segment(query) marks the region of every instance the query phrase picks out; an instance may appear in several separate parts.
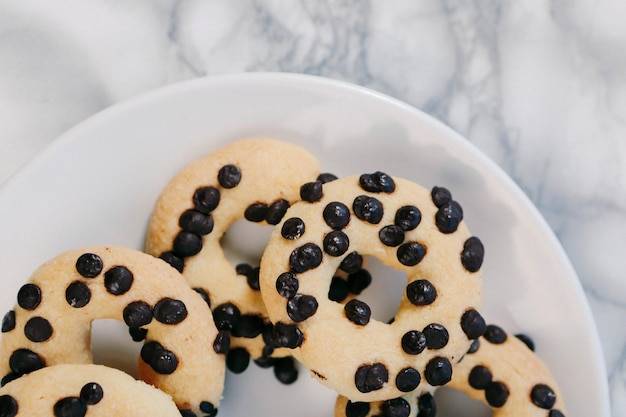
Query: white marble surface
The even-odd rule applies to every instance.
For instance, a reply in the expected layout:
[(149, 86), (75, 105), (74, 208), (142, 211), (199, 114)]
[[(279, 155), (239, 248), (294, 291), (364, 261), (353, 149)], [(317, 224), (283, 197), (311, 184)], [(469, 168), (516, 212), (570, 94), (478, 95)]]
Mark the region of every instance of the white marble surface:
[(414, 105), (453, 127), (502, 167), (529, 196), (553, 228), (579, 274), (598, 327), (606, 363), (613, 416), (626, 416), (626, 280), (621, 272), (626, 269), (626, 29), (626, 4), (617, 0), (564, 0), (512, 2), (489, 0), (479, 2), (354, 0), (332, 1), (150, 1), (70, 0), (59, 2), (0, 0), (0, 185), (60, 133), (89, 116), (124, 99), (167, 84), (196, 77), (248, 71), (282, 71), (321, 75), (369, 87)]

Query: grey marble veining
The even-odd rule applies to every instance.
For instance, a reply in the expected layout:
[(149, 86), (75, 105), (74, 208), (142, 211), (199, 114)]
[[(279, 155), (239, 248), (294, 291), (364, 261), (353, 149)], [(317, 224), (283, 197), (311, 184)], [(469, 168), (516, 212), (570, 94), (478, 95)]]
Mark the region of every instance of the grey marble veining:
[(626, 416), (626, 281), (621, 273), (626, 267), (626, 49), (626, 4), (616, 1), (564, 0), (513, 2), (489, 0), (479, 2), (384, 0), (304, 1), (299, 2), (247, 0), (233, 2), (188, 0), (140, 2), (81, 1), (70, 0), (59, 3), (0, 0), (0, 184), (60, 133), (103, 108), (156, 87), (200, 76), (248, 71), (279, 71), (312, 74), (348, 81), (385, 93), (423, 110), (454, 128), (503, 168), (533, 201), (555, 232), (577, 270), (596, 319), (605, 356), (614, 416)]

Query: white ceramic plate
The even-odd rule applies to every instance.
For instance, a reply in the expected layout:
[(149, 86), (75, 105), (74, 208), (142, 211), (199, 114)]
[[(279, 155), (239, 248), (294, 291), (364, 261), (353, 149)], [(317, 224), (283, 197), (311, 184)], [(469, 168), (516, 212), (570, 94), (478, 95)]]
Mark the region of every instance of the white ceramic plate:
[[(279, 74), (245, 74), (200, 79), (166, 87), (107, 109), (68, 131), (7, 183), (0, 192), (0, 264), (2, 268), (0, 307), (6, 312), (13, 306), (16, 292), (39, 264), (68, 249), (91, 244), (117, 244), (141, 249), (146, 225), (155, 199), (166, 182), (188, 162), (233, 140), (251, 136), (269, 136), (301, 144), (319, 157), (325, 170), (342, 175), (380, 170), (414, 180), (430, 188), (434, 185), (446, 186), (463, 206), (468, 227), (485, 243), (487, 254), (483, 270), (485, 278), (485, 317), (513, 333), (522, 331), (534, 337), (538, 353), (547, 363), (561, 385), (571, 416), (609, 416), (608, 391), (597, 333), (579, 281), (557, 240), (529, 200), (501, 170), (458, 134), (414, 108), (377, 93), (343, 83), (308, 76)], [(252, 409), (257, 416), (331, 416), (335, 395), (312, 380), (302, 370), (298, 383), (286, 387), (275, 381), (271, 371), (252, 365), (241, 375), (229, 374), (220, 416), (247, 415)], [(98, 362), (132, 368), (138, 347), (129, 342), (123, 325), (97, 321), (93, 331)], [(468, 414), (459, 396), (441, 395), (440, 416)]]

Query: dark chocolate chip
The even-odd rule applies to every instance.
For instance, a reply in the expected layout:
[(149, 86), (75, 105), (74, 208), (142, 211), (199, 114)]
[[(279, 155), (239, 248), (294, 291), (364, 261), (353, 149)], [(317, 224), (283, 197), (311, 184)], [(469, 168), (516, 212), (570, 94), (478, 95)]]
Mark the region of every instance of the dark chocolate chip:
[(312, 182), (309, 182), (302, 185), (300, 189), (300, 198), (305, 201), (310, 202), (315, 202), (321, 199), (323, 195), (323, 189), (321, 181), (316, 181)]
[(475, 389), (485, 389), (492, 381), (492, 374), (490, 370), (486, 367), (481, 365), (477, 365), (472, 368), (468, 377), (468, 382), (471, 387)]
[(242, 176), (240, 169), (236, 166), (232, 164), (229, 164), (224, 166), (219, 170), (218, 175), (218, 181), (221, 186), (227, 189), (230, 189), (235, 187), (240, 183)]
[(327, 204), (323, 211), (323, 217), (327, 225), (336, 230), (339, 230), (347, 226), (350, 220), (350, 212), (348, 207), (344, 204), (340, 202), (334, 202)]
[(205, 214), (209, 214), (218, 206), (220, 199), (220, 191), (216, 188), (211, 186), (207, 186), (196, 189), (192, 198), (195, 209)]
[(387, 246), (391, 247), (395, 247), (400, 245), (404, 241), (405, 235), (403, 230), (399, 226), (393, 225), (387, 225), (380, 229), (379, 234), (379, 238), (382, 243)]
[(305, 224), (302, 219), (296, 217), (286, 219), (281, 228), (281, 233), (282, 237), (286, 239), (293, 240), (300, 238), (304, 234), (305, 230)]
[(371, 408), (370, 403), (366, 402), (357, 401), (353, 402), (348, 399), (345, 409), (346, 417), (366, 417), (369, 413)]
[(435, 215), (435, 222), (439, 231), (445, 234), (449, 234), (456, 231), (463, 218), (463, 212), (462, 208), (458, 202), (451, 200), (440, 207)]
[(333, 230), (326, 235), (323, 240), (323, 244), (324, 250), (327, 254), (331, 256), (336, 257), (340, 256), (346, 253), (349, 247), (349, 238), (343, 231)]
[(145, 340), (146, 336), (147, 336), (148, 330), (143, 328), (129, 327), (128, 330), (131, 337), (133, 341), (138, 342)]
[(10, 373), (4, 376), (0, 381), (0, 387), (1, 387), (12, 381), (17, 379), (21, 377), (22, 375), (12, 372), (10, 372)]
[(286, 385), (294, 383), (297, 379), (298, 375), (298, 370), (295, 362), (292, 356), (287, 356), (285, 357), (277, 358), (274, 364), (273, 372), (277, 380), (282, 383)]
[(334, 276), (331, 281), (329, 289), (328, 297), (331, 301), (340, 302), (346, 299), (350, 292), (347, 280), (344, 279), (338, 276)]
[(322, 261), (322, 250), (316, 245), (312, 243), (307, 243), (295, 249), (292, 252), (289, 259), (291, 270), (296, 273), (301, 273), (314, 268), (320, 265)]
[(363, 393), (366, 393), (382, 389), (388, 381), (388, 371), (385, 365), (381, 363), (375, 363), (370, 365), (363, 365), (359, 367), (355, 373), (355, 385), (358, 390)]
[(219, 331), (214, 341), (213, 346), (214, 351), (219, 354), (225, 354), (229, 352), (230, 348), (230, 337), (228, 331)]
[(372, 281), (372, 277), (369, 271), (365, 269), (361, 269), (348, 275), (348, 286), (350, 293), (358, 295), (370, 285)]
[(249, 364), (250, 360), (250, 355), (246, 349), (241, 347), (237, 347), (230, 349), (226, 357), (226, 365), (229, 370), (235, 374), (239, 374), (246, 370)]
[(295, 322), (302, 322), (315, 314), (318, 307), (318, 303), (314, 296), (302, 294), (297, 294), (288, 300), (286, 310), (289, 317)]
[(0, 416), (5, 417), (12, 417), (16, 416), (19, 408), (17, 401), (11, 396), (6, 394), (0, 396)]
[(198, 417), (196, 414), (189, 409), (179, 409), (179, 410), (181, 417)]
[(427, 280), (417, 280), (408, 284), (406, 288), (406, 294), (409, 301), (413, 304), (417, 306), (421, 306), (428, 305), (432, 303), (436, 300), (437, 294), (436, 288)]
[(479, 238), (474, 236), (467, 239), (464, 244), (463, 250), (461, 254), (461, 260), (462, 264), (467, 271), (472, 272), (477, 272), (481, 267), (483, 262), (484, 256), (484, 247), (482, 243)]
[(290, 324), (286, 324), (281, 322), (277, 322), (272, 328), (272, 338), (277, 347), (284, 347), (292, 349), (299, 347), (302, 343), (304, 339), (304, 336), (300, 329), (296, 325)]
[(259, 291), (260, 289), (260, 281), (259, 283), (260, 275), (260, 268), (258, 267), (254, 267), (256, 268), (252, 268), (250, 272), (246, 274), (246, 280), (250, 288), (255, 291)]
[(447, 358), (441, 357), (435, 357), (428, 362), (426, 366), (424, 375), (428, 383), (432, 386), (439, 386), (444, 385), (450, 381), (452, 376), (452, 367), (450, 362)]
[(508, 388), (505, 384), (501, 382), (493, 381), (485, 389), (485, 398), (488, 404), (493, 407), (498, 408), (504, 406), (508, 398), (509, 394)]
[(532, 388), (531, 395), (531, 399), (534, 404), (539, 407), (545, 409), (551, 409), (554, 405), (556, 401), (556, 395), (554, 391), (548, 386), (544, 384), (537, 384)]
[(212, 311), (214, 322), (218, 330), (231, 330), (237, 326), (239, 320), (241, 315), (240, 311), (238, 307), (232, 303), (224, 303), (218, 306)]
[(101, 385), (95, 382), (91, 382), (86, 384), (81, 388), (80, 395), (80, 399), (88, 405), (92, 405), (96, 404), (101, 401), (104, 395), (103, 389)]
[(244, 218), (249, 221), (258, 223), (264, 221), (268, 212), (268, 206), (264, 203), (257, 202), (249, 205), (244, 212)]
[(434, 186), (431, 191), (431, 196), (432, 200), (436, 207), (440, 207), (452, 200), (452, 196), (449, 190), (443, 187)]
[(486, 329), (486, 324), (484, 319), (478, 311), (474, 309), (469, 309), (462, 315), (461, 320), (461, 327), (463, 331), (469, 339), (477, 339), (485, 333)]
[(214, 225), (214, 221), (211, 215), (203, 213), (197, 210), (190, 209), (184, 212), (179, 219), (179, 225), (183, 231), (198, 235), (206, 235), (212, 232)]
[(401, 228), (403, 231), (407, 231), (414, 230), (418, 226), (421, 221), (421, 211), (416, 207), (411, 205), (407, 205), (400, 208), (396, 212), (394, 220), (394, 224)]
[(179, 363), (178, 359), (174, 353), (166, 349), (159, 343), (154, 340), (143, 345), (140, 353), (142, 360), (151, 366), (154, 371), (160, 374), (165, 375), (173, 373), (176, 369)]
[(251, 265), (244, 263), (239, 263), (241, 264), (237, 264), (235, 268), (237, 275), (241, 275), (246, 276), (252, 272), (253, 268)]
[(152, 320), (153, 315), (151, 306), (147, 303), (143, 301), (135, 301), (130, 303), (124, 308), (123, 313), (123, 319), (126, 324), (130, 327), (138, 328), (149, 324)]
[(411, 409), (410, 405), (407, 400), (400, 397), (396, 398), (383, 401), (381, 408), (382, 412), (382, 417), (408, 417), (411, 413)]
[(200, 295), (200, 296), (210, 308), (211, 305), (211, 302), (209, 294), (205, 289), (198, 287), (194, 287), (193, 290)]
[(344, 309), (347, 318), (356, 325), (363, 326), (369, 323), (371, 316), (371, 310), (369, 306), (365, 303), (361, 301), (356, 299), (352, 299), (345, 304)]
[(299, 283), (296, 274), (290, 272), (287, 272), (280, 274), (276, 281), (276, 288), (278, 293), (283, 297), (289, 299), (295, 296), (299, 287)]
[(358, 271), (362, 268), (363, 260), (362, 256), (356, 252), (352, 252), (345, 256), (345, 258), (340, 262), (339, 269), (347, 273), (353, 273)]
[(182, 273), (182, 272), (184, 268), (184, 259), (178, 256), (172, 251), (168, 251), (163, 253), (158, 257), (161, 259), (178, 271)]
[(469, 348), (467, 352), (467, 354), (472, 354), (478, 351), (480, 347), (480, 339), (473, 339), (471, 343)]
[(22, 286), (19, 290), (17, 296), (17, 301), (19, 306), (27, 310), (33, 310), (40, 304), (42, 296), (40, 288), (35, 284), (31, 283), (27, 283)]
[(97, 276), (101, 273), (103, 266), (102, 259), (98, 255), (90, 253), (85, 253), (80, 256), (77, 260), (75, 266), (78, 273), (82, 276), (88, 278), (93, 278)]
[(339, 177), (331, 173), (320, 173), (316, 179), (324, 184), (335, 180)]
[(392, 177), (382, 172), (378, 171), (371, 174), (362, 174), (359, 179), (359, 183), (362, 189), (369, 192), (380, 193), (378, 192), (392, 193), (395, 189), (395, 183)]
[(378, 224), (382, 219), (384, 212), (382, 203), (378, 200), (376, 198), (364, 195), (360, 195), (354, 199), (352, 210), (359, 219), (372, 224)]
[(414, 266), (418, 264), (423, 259), (426, 254), (426, 248), (418, 242), (408, 242), (403, 244), (398, 247), (396, 255), (398, 260), (402, 265), (409, 266)]
[(555, 409), (549, 410), (548, 417), (565, 417), (565, 414), (560, 411), (561, 410)]
[(43, 342), (47, 340), (52, 336), (53, 330), (51, 325), (48, 320), (42, 317), (32, 317), (26, 322), (24, 329), (25, 336), (32, 342)]
[(14, 310), (9, 310), (4, 316), (2, 322), (2, 327), (1, 329), (2, 333), (8, 332), (14, 329), (16, 325), (16, 321), (15, 314)]
[(87, 405), (80, 398), (76, 397), (66, 397), (60, 399), (54, 404), (53, 408), (53, 412), (55, 417), (82, 417), (86, 415), (87, 409)]
[(427, 392), (418, 397), (418, 412), (417, 417), (436, 417), (436, 403), (434, 397), (431, 393)]
[(91, 291), (87, 285), (79, 281), (75, 281), (67, 286), (65, 294), (66, 300), (69, 305), (74, 308), (81, 308), (88, 304), (91, 298)]
[(420, 354), (427, 346), (427, 341), (425, 335), (421, 332), (416, 330), (412, 330), (407, 332), (402, 336), (401, 343), (402, 348), (405, 353), (413, 355)]
[(211, 402), (207, 401), (202, 401), (199, 406), (200, 410), (206, 415), (203, 417), (214, 417), (217, 415), (218, 409)]
[(516, 337), (526, 345), (531, 351), (535, 351), (535, 345), (533, 340), (528, 335), (524, 334), (516, 334), (515, 337)]
[(233, 335), (237, 337), (249, 338), (253, 338), (261, 334), (265, 324), (263, 320), (259, 315), (249, 314), (245, 314), (240, 316), (236, 326), (232, 331)]
[(196, 234), (184, 231), (180, 231), (176, 236), (173, 242), (173, 246), (174, 254), (180, 257), (188, 257), (193, 256), (197, 254), (201, 251), (203, 244), (202, 237)]
[(493, 344), (501, 344), (505, 342), (507, 338), (506, 332), (501, 328), (495, 325), (487, 325), (483, 337), (488, 341)]
[(123, 266), (115, 266), (108, 270), (104, 275), (104, 285), (108, 292), (114, 295), (120, 295), (125, 293), (130, 290), (134, 279), (132, 272), (127, 268)]
[(447, 345), (449, 338), (449, 333), (445, 327), (437, 323), (431, 323), (424, 328), (422, 332), (426, 338), (426, 344), (428, 348), (433, 350), (440, 349)]
[(419, 373), (415, 368), (408, 367), (401, 370), (396, 376), (395, 383), (397, 388), (402, 392), (411, 392), (415, 390), (419, 385), (421, 381), (421, 377)]
[(273, 225), (277, 225), (282, 219), (286, 213), (290, 205), (288, 201), (284, 199), (281, 199), (274, 202), (268, 207), (265, 219), (268, 224)]
[(21, 348), (14, 351), (9, 358), (9, 368), (15, 373), (21, 375), (29, 373), (42, 368), (45, 366), (44, 362), (40, 356), (31, 350)]

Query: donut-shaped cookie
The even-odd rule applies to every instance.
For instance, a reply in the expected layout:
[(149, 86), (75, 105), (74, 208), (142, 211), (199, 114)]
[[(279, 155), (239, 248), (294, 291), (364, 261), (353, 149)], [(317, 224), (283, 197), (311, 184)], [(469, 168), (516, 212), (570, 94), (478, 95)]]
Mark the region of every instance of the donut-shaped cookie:
[(22, 377), (0, 388), (0, 416), (7, 417), (21, 416), (38, 417), (102, 417), (136, 415), (160, 417), (175, 417), (181, 415), (170, 396), (145, 382), (136, 380), (127, 374), (119, 370), (100, 365), (86, 364), (61, 364), (40, 369)]
[[(478, 312), (482, 302), (482, 279), (480, 271), (484, 249), (479, 239), (471, 235), (462, 219), (462, 208), (443, 187), (430, 191), (410, 181), (376, 172), (343, 178), (324, 184), (318, 200), (293, 204), (272, 235), (262, 258), (260, 273), (261, 292), (274, 326), (275, 344), (293, 349), (293, 355), (306, 366), (314, 377), (353, 401), (371, 401), (397, 398), (408, 392), (428, 392), (432, 387), (446, 384), (452, 378), (452, 366), (469, 348), (471, 341), (482, 334), (486, 325)], [(385, 323), (372, 319), (369, 306), (357, 298), (344, 304), (329, 300), (327, 294), (334, 271), (345, 258), (355, 251), (361, 254), (374, 256), (386, 265), (406, 273), (407, 284), (393, 323)]]
[(114, 319), (125, 322), (137, 339), (145, 338), (138, 364), (139, 378), (156, 386), (171, 395), (179, 408), (200, 415), (214, 415), (222, 395), (225, 370), (225, 356), (216, 352), (216, 346), (227, 342), (214, 326), (210, 310), (200, 296), (190, 288), (182, 276), (162, 260), (132, 249), (110, 246), (93, 246), (66, 252), (40, 266), (17, 294), (17, 305), (3, 317), (0, 345), (0, 373), (3, 384), (45, 366), (66, 363), (92, 363), (91, 340), (91, 322), (97, 319)]
[[(227, 367), (236, 374), (246, 369), (250, 359), (268, 358), (273, 349), (265, 343), (263, 336), (271, 327), (259, 290), (258, 279), (259, 265), (234, 265), (226, 258), (220, 240), (235, 221), (243, 219), (266, 226), (278, 224), (289, 206), (302, 196), (320, 189), (322, 178), (318, 182), (319, 164), (316, 158), (303, 148), (286, 142), (267, 138), (250, 138), (231, 143), (189, 164), (180, 171), (163, 190), (154, 207), (147, 234), (146, 251), (165, 260), (182, 273), (193, 288), (202, 293), (210, 304), (218, 330), (230, 331), (231, 347), (227, 357)], [(274, 356), (284, 356), (289, 354), (274, 352)]]

